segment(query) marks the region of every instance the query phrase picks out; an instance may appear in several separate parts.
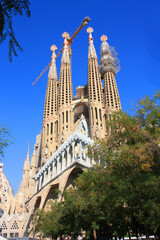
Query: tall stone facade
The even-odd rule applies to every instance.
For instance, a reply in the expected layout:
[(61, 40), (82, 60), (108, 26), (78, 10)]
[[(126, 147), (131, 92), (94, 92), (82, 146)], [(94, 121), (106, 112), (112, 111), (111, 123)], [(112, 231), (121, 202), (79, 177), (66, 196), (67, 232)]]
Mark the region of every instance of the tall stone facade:
[(2, 216), (5, 211), (7, 214), (11, 212), (12, 210), (12, 206), (14, 201), (14, 197), (13, 190), (11, 188), (10, 183), (9, 183), (7, 178), (3, 172), (3, 165), (4, 164), (0, 163), (0, 217)]
[(14, 197), (13, 190), (12, 190), (7, 178), (3, 172), (3, 165), (4, 164), (0, 163), (0, 236), (2, 236), (6, 238), (13, 237), (19, 237), (25, 226), (26, 225), (29, 213), (27, 213), (25, 204), (25, 200), (23, 192), (19, 190), (19, 191), (15, 198)]
[(113, 111), (117, 111), (121, 109), (120, 99), (115, 78), (116, 72), (115, 63), (111, 53), (109, 45), (106, 41), (108, 37), (102, 36), (100, 67), (99, 65), (97, 55), (92, 36), (93, 29), (91, 27), (87, 29), (89, 36), (88, 59), (88, 77), (86, 86), (78, 86), (76, 96), (73, 97), (73, 92), (71, 68), (70, 49), (68, 38), (70, 37), (66, 32), (62, 35), (64, 39), (60, 70), (60, 75), (58, 80), (56, 64), (56, 45), (51, 46), (52, 55), (48, 77), (47, 89), (45, 98), (42, 131), (37, 137), (32, 156), (30, 162), (29, 155), (29, 145), (28, 148), (27, 157), (25, 160), (23, 172), (23, 178), (17, 194), (16, 194), (12, 211), (21, 214), (26, 213), (25, 224), (19, 233), (19, 236), (27, 236), (33, 214), (37, 208), (47, 208), (48, 201), (57, 199), (61, 200), (61, 196), (57, 196), (56, 191), (58, 188), (61, 192), (65, 188), (73, 186), (73, 179), (86, 168), (93, 166), (95, 163), (94, 159), (90, 158), (87, 153), (88, 145), (92, 145), (96, 140), (104, 138), (108, 133), (106, 125), (106, 120)]

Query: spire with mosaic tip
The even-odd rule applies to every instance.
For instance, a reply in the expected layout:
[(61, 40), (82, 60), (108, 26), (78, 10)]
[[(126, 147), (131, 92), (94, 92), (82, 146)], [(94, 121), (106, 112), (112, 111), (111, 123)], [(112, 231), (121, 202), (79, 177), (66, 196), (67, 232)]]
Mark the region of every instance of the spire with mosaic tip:
[[(51, 49), (52, 53), (50, 68), (48, 76), (47, 88), (45, 98), (44, 108), (43, 117), (42, 139), (42, 145), (41, 152), (42, 160), (41, 164), (46, 162), (50, 155), (49, 154), (48, 152), (47, 156), (45, 153), (46, 143), (51, 137), (55, 142), (55, 135), (53, 131), (53, 127), (57, 119), (57, 113), (58, 103), (57, 99), (58, 93), (57, 87), (58, 85), (57, 78), (56, 57), (55, 50), (56, 52), (57, 48), (55, 45), (52, 45), (50, 49)], [(47, 147), (51, 149), (50, 152), (51, 152), (55, 150), (56, 146), (49, 146)]]
[(113, 57), (111, 53), (109, 44), (107, 43), (107, 39), (108, 39), (106, 35), (102, 35), (101, 38), (102, 43), (101, 46), (101, 52), (100, 67), (101, 75), (104, 80), (104, 99), (106, 108), (108, 113), (122, 109), (121, 108), (121, 106), (119, 94), (115, 77), (116, 73), (115, 59)]
[(93, 39), (92, 35), (93, 29), (94, 28), (91, 27), (87, 28), (87, 32), (89, 33), (89, 42), (88, 55), (88, 59), (91, 58), (97, 58), (97, 56), (95, 48), (93, 43)]
[(50, 66), (48, 77), (48, 78), (57, 79), (57, 75), (56, 60), (56, 56), (55, 52), (57, 49), (56, 45), (52, 45), (50, 49), (51, 49), (52, 53), (51, 61)]
[[(59, 82), (58, 101), (58, 109), (59, 123), (58, 121), (59, 126), (58, 127), (59, 131), (58, 140), (59, 144), (61, 144), (62, 137), (65, 141), (66, 140), (70, 133), (72, 129), (74, 123), (73, 122), (73, 110), (71, 105), (73, 97), (72, 74), (71, 76), (71, 64), (69, 54), (69, 45), (68, 40), (67, 40), (69, 36), (67, 32), (64, 32), (62, 35), (64, 39), (64, 47), (62, 55), (60, 73)], [(61, 118), (61, 123), (60, 121)]]
[(67, 39), (69, 38), (69, 34), (66, 32), (65, 31), (62, 35), (62, 36), (64, 39), (63, 47), (63, 51), (62, 56), (61, 63), (65, 62), (70, 63), (69, 50), (69, 43)]
[(101, 75), (99, 69), (97, 56), (95, 48), (93, 42), (92, 31), (93, 33), (93, 28), (90, 27), (86, 30), (89, 34), (89, 39), (88, 58), (88, 96), (89, 110), (90, 122), (91, 136), (94, 140), (98, 137), (103, 137), (103, 133), (105, 132), (104, 126), (103, 121), (104, 120), (102, 116), (104, 115), (103, 108), (104, 104), (103, 97), (103, 92), (102, 88)]

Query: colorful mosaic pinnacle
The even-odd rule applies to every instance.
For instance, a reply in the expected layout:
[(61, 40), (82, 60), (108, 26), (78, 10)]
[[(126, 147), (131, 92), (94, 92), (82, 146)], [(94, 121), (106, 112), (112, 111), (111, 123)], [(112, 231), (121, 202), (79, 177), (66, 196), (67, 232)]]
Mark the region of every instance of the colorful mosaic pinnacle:
[(94, 28), (91, 27), (87, 28), (87, 32), (90, 33), (94, 32), (93, 31), (93, 29)]
[(66, 32), (65, 31), (62, 35), (63, 38), (67, 39), (69, 36), (70, 35)]
[(50, 48), (53, 53), (52, 54), (52, 58), (51, 56), (52, 60), (54, 60), (56, 59), (56, 55), (55, 52), (57, 49), (56, 45), (52, 45)]
[(64, 39), (64, 47), (67, 47), (68, 43), (67, 39), (69, 38), (69, 34), (66, 32), (65, 31), (62, 35), (62, 36)]
[(104, 42), (108, 40), (108, 37), (106, 35), (102, 35), (100, 39), (101, 39), (102, 42)]
[(87, 31), (89, 34), (89, 42), (92, 43), (93, 43), (93, 39), (92, 35), (93, 29), (94, 28), (90, 27), (88, 29), (87, 27)]

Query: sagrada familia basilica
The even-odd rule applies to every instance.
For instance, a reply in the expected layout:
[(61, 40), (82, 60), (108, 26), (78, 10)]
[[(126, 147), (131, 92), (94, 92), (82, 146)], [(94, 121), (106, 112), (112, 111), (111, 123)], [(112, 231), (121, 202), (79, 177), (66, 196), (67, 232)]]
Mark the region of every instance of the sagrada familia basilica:
[(92, 145), (97, 140), (105, 137), (109, 134), (109, 130), (106, 125), (106, 119), (110, 118), (112, 112), (121, 109), (120, 99), (115, 78), (116, 74), (115, 60), (111, 53), (109, 44), (105, 35), (101, 36), (101, 56), (99, 65), (92, 35), (93, 30), (90, 26), (87, 30), (89, 36), (88, 59), (88, 74), (87, 85), (77, 87), (76, 91), (76, 96), (73, 97), (73, 92), (71, 68), (70, 44), (68, 40), (69, 36), (66, 32), (62, 35), (64, 40), (59, 79), (58, 80), (56, 65), (56, 45), (51, 46), (52, 56), (48, 76), (48, 80), (44, 106), (43, 121), (41, 134), (37, 135), (33, 153), (30, 162), (29, 151), (29, 147), (23, 170), (23, 178), (17, 193), (14, 198), (10, 185), (2, 170), (3, 164), (0, 165), (0, 226), (1, 234), (5, 237), (22, 237), (28, 235), (29, 230), (32, 217), (37, 208), (46, 209), (49, 200), (61, 200), (57, 193), (58, 188), (60, 191), (73, 185), (73, 181), (77, 175), (95, 164), (94, 159), (90, 158), (87, 153), (88, 145)]

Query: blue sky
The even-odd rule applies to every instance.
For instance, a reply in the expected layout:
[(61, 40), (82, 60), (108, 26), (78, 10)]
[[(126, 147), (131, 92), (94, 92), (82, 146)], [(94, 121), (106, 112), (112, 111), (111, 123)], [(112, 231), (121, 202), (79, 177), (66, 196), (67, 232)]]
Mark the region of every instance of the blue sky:
[[(101, 35), (106, 34), (110, 45), (115, 47), (121, 64), (121, 69), (116, 78), (123, 110), (129, 112), (131, 107), (130, 102), (140, 98), (147, 94), (152, 96), (156, 89), (160, 89), (159, 71), (160, 67), (160, 0), (154, 0), (150, 1), (146, 0), (78, 0), (62, 1), (46, 0), (36, 0), (31, 2), (31, 18), (23, 17), (15, 17), (13, 26), (17, 40), (24, 50), (23, 53), (19, 53), (17, 58), (13, 56), (13, 62), (10, 63), (8, 57), (8, 41), (3, 42), (0, 46), (0, 78), (1, 82), (0, 101), (0, 124), (5, 126), (10, 129), (11, 135), (15, 138), (10, 146), (5, 149), (5, 156), (2, 160), (4, 164), (4, 172), (16, 194), (19, 182), (22, 180), (23, 167), (27, 152), (28, 140), (30, 144), (30, 157), (32, 153), (36, 137), (41, 132), (45, 93), (47, 84), (47, 72), (33, 88), (32, 83), (50, 61), (51, 56), (50, 45), (55, 44), (60, 50), (63, 42), (62, 33), (66, 31), (72, 34), (79, 26), (85, 16), (89, 16), (91, 20), (88, 25), (77, 35), (72, 44), (72, 74), (74, 93), (77, 86), (87, 84), (87, 64), (88, 42), (88, 35), (86, 31), (87, 27), (91, 26), (94, 30), (93, 34), (94, 42), (98, 57), (100, 59), (100, 39)], [(59, 76), (61, 56), (57, 60), (57, 70)]]

